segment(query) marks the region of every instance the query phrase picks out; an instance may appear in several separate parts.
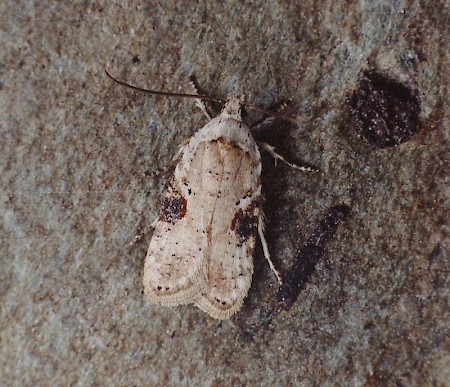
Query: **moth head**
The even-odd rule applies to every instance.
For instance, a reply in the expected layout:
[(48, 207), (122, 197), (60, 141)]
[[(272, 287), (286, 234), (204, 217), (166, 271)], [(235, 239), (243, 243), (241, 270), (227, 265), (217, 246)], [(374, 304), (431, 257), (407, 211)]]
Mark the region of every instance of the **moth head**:
[(235, 94), (230, 94), (228, 97), (224, 107), (222, 111), (222, 114), (231, 118), (235, 119), (239, 121), (242, 121), (242, 108), (241, 110), (242, 102), (242, 98)]

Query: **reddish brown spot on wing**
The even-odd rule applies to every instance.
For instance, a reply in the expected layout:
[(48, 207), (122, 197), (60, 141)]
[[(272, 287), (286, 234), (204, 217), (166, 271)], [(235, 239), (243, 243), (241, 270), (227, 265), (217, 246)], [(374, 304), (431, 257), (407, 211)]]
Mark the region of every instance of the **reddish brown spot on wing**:
[(241, 147), (237, 144), (224, 138), (225, 137), (218, 137), (217, 140), (213, 140), (218, 143), (219, 143), (224, 147), (230, 149), (241, 149)]
[(257, 231), (258, 225), (258, 221), (257, 210), (258, 202), (255, 202), (245, 210), (239, 209), (236, 213), (232, 221), (231, 226), (231, 230), (235, 231), (238, 241), (239, 245), (241, 245), (249, 238), (255, 236)]
[(183, 218), (186, 214), (187, 206), (187, 200), (183, 197), (181, 193), (176, 190), (171, 188), (168, 195), (165, 199), (163, 203), (163, 207), (159, 218), (163, 221), (173, 224), (178, 220)]

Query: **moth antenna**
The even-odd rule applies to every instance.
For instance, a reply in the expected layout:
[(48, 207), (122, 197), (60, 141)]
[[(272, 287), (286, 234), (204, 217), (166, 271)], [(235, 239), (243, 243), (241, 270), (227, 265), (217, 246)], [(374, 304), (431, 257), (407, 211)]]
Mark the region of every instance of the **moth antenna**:
[[(127, 83), (114, 78), (105, 68), (105, 72), (108, 77), (115, 82), (121, 85), (137, 91), (142, 92), (149, 94), (170, 97), (186, 98), (199, 99), (210, 101), (218, 102), (224, 104), (226, 100), (206, 95), (202, 95), (182, 93), (166, 92), (141, 88)], [(301, 124), (301, 122), (297, 120), (283, 115), (275, 112), (271, 112), (253, 105), (243, 103), (242, 105), (252, 110), (286, 121), (296, 124)]]
[(183, 93), (165, 92), (161, 91), (146, 89), (134, 86), (127, 83), (119, 80), (110, 75), (106, 69), (105, 71), (106, 75), (115, 82), (121, 85), (132, 89), (138, 91), (143, 92), (149, 94), (170, 97), (189, 98), (207, 100), (221, 103), (225, 103), (225, 100), (205, 95), (187, 94)]
[(264, 109), (248, 104), (241, 104), (244, 106), (252, 110), (271, 116), (289, 122), (299, 125), (299, 124), (303, 124), (300, 121), (293, 118), (288, 117), (279, 113), (268, 111)]

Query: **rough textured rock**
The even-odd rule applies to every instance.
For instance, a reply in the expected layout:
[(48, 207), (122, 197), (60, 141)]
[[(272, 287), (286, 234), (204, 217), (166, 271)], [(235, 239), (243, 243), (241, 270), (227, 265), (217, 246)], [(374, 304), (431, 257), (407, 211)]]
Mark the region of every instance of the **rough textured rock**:
[[(242, 385), (446, 385), (450, 381), (448, 177), (449, 131), (448, 91), (449, 77), (449, 13), (445, 2), (405, 1), (340, 2), (326, 1), (255, 2), (252, 6), (232, 1), (225, 2), (37, 2), (4, 0), (0, 4), (0, 171), (0, 257), (0, 385), (162, 385), (167, 384)], [(267, 108), (290, 99), (290, 110), (306, 123), (298, 127), (279, 122), (258, 132), (257, 137), (273, 144), (287, 159), (320, 167), (323, 175), (299, 173), (265, 156), (263, 167), (267, 236), (273, 259), (283, 273), (288, 273), (295, 257), (329, 207), (343, 204), (352, 211), (334, 236), (294, 305), (285, 312), (276, 299), (277, 285), (260, 251), (256, 254), (254, 284), (241, 312), (232, 321), (216, 322), (191, 305), (170, 310), (150, 305), (142, 296), (143, 263), (151, 231), (178, 146), (206, 121), (190, 101), (149, 97), (114, 85), (104, 74), (105, 67), (117, 77), (147, 88), (192, 92), (187, 76), (194, 73), (205, 92), (224, 97), (230, 91), (244, 92), (248, 102)], [(394, 147), (380, 148), (367, 141), (353, 118), (350, 99), (368, 70), (393, 80), (417, 95), (420, 105), (419, 126), (409, 140)], [(259, 117), (249, 114), (250, 122)]]

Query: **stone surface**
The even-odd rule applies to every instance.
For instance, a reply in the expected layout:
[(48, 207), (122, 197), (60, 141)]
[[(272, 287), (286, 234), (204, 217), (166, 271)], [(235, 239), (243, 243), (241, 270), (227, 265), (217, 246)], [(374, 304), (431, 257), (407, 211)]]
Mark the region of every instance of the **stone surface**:
[[(0, 4), (0, 180), (1, 236), (0, 305), (0, 385), (162, 385), (179, 384), (228, 385), (446, 385), (450, 384), (448, 177), (449, 131), (448, 91), (449, 77), (449, 14), (444, 2), (406, 1), (338, 2), (334, 1), (270, 2), (165, 2), (109, 1), (39, 2), (3, 0)], [(267, 108), (290, 99), (290, 110), (306, 122), (298, 127), (279, 122), (258, 132), (255, 137), (272, 143), (287, 159), (320, 167), (323, 175), (299, 173), (265, 156), (263, 167), (267, 237), (274, 261), (283, 273), (288, 273), (295, 256), (330, 206), (345, 204), (352, 212), (326, 247), (326, 251), (290, 311), (282, 311), (276, 300), (277, 284), (259, 249), (255, 257), (254, 284), (241, 312), (232, 321), (216, 322), (192, 306), (169, 309), (150, 305), (142, 296), (143, 262), (155, 219), (178, 146), (206, 121), (191, 101), (150, 97), (116, 86), (104, 75), (105, 68), (121, 79), (149, 88), (192, 92), (187, 76), (194, 73), (205, 92), (223, 97), (230, 91), (244, 92), (248, 102)], [(379, 149), (368, 143), (351, 121), (348, 98), (358, 86), (365, 71), (376, 71), (416, 92), (421, 105), (419, 131), (398, 147)]]

